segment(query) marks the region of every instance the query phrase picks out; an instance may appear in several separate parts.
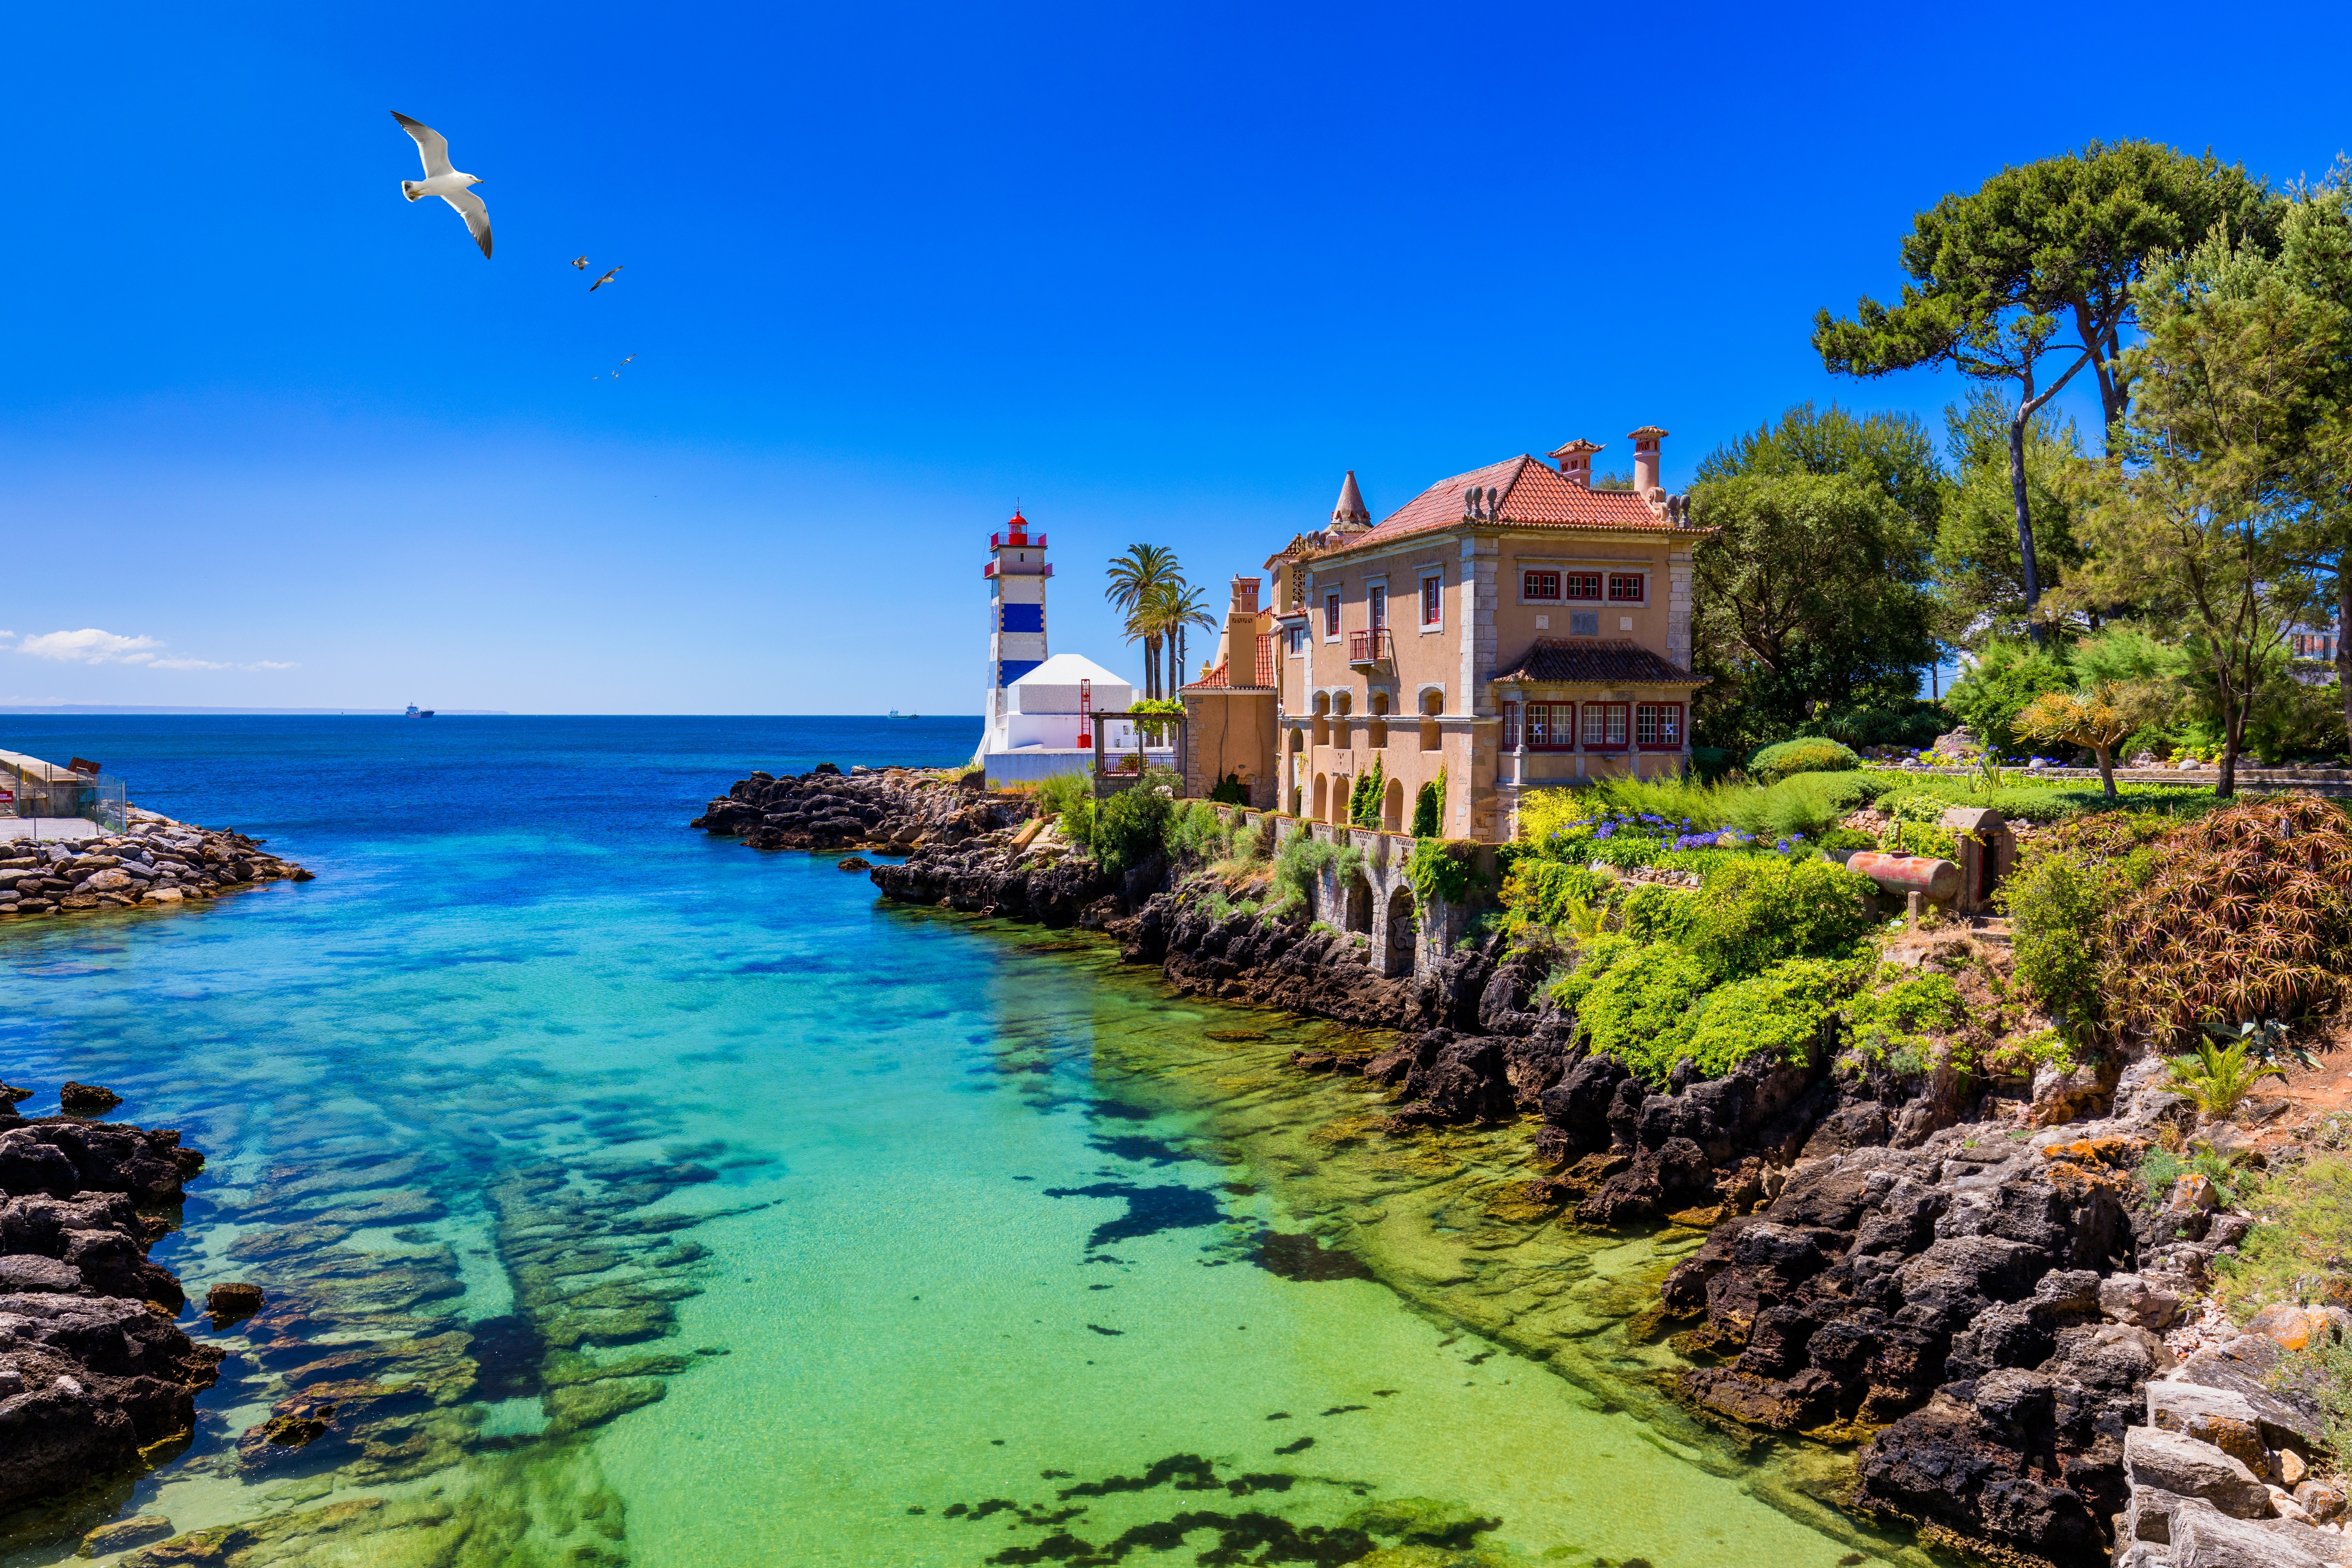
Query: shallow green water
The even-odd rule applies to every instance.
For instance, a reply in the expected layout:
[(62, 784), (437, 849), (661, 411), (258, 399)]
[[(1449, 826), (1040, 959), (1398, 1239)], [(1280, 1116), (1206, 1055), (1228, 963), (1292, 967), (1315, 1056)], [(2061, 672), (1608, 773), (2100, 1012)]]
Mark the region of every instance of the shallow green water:
[[(0, 1564), (58, 1562), (85, 1528), (116, 1513), (163, 1512), (180, 1531), (232, 1526), (245, 1563), (802, 1563), (1523, 1562), (1831, 1565), (1855, 1550), (1888, 1553), (1814, 1500), (1839, 1484), (1826, 1458), (1745, 1452), (1686, 1422), (1655, 1390), (1668, 1354), (1623, 1332), (1690, 1233), (1630, 1240), (1579, 1235), (1512, 1201), (1526, 1171), (1517, 1131), (1396, 1140), (1360, 1131), (1376, 1106), (1359, 1081), (1303, 1079), (1282, 1062), (1323, 1026), (1184, 1003), (1097, 942), (877, 903), (865, 878), (679, 833), (556, 831), (514, 816), (457, 835), (298, 831), (274, 839), (321, 879), (159, 919), (0, 928), (0, 1075), (50, 1090), (68, 1075), (116, 1087), (127, 1119), (177, 1125), (213, 1158), (163, 1257), (197, 1296), (215, 1279), (257, 1279), (274, 1304), (240, 1331), (194, 1445), (137, 1484), (16, 1522)], [(333, 1430), (308, 1450), (238, 1449), (238, 1435), (272, 1414), (326, 1405)]]

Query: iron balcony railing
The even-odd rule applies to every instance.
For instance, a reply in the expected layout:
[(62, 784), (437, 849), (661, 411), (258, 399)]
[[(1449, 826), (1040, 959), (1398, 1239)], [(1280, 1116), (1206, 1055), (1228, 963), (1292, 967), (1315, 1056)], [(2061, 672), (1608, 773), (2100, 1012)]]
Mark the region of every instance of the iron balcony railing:
[(1394, 645), (1391, 632), (1386, 628), (1376, 628), (1349, 633), (1349, 661), (1352, 666), (1393, 661)]

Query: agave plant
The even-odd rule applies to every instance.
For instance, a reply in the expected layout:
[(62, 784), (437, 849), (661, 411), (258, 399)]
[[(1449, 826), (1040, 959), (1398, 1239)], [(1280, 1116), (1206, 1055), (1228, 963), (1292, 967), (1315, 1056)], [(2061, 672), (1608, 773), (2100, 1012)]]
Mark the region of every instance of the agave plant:
[(2283, 1057), (2312, 1068), (2319, 1065), (2309, 1049), (2291, 1043), (2289, 1025), (2279, 1019), (2243, 1022), (2233, 1027), (2211, 1022), (2202, 1026), (2205, 1033), (2226, 1046), (2243, 1043), (2252, 1058), (2265, 1064), (2275, 1064)]
[(2249, 1058), (2250, 1038), (2241, 1038), (2226, 1048), (2218, 1050), (2211, 1041), (2199, 1041), (2196, 1053), (2167, 1058), (2174, 1086), (2193, 1100), (2200, 1112), (2209, 1117), (2225, 1117), (2236, 1109), (2261, 1079), (2268, 1076), (2285, 1077), (2284, 1069), (2273, 1063), (2253, 1061)]

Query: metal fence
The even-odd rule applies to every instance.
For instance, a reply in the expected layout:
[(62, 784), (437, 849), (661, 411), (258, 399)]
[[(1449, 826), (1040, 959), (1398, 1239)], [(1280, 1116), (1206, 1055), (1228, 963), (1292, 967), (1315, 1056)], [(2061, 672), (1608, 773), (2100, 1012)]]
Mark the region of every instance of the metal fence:
[(127, 787), (121, 779), (61, 769), (27, 758), (16, 762), (14, 752), (0, 758), (0, 815), (16, 818), (82, 818), (110, 832), (120, 833), (127, 826)]

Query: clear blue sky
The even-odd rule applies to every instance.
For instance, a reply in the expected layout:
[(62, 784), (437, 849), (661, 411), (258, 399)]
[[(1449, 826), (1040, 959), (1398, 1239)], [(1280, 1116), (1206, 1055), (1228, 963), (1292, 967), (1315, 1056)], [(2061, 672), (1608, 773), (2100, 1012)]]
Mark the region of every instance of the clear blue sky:
[[(1169, 543), (1213, 590), (1326, 515), (1349, 467), (1378, 514), (1465, 468), (1588, 435), (1623, 468), (1635, 425), (1664, 425), (1670, 485), (1721, 441), (1806, 397), (1937, 414), (1954, 386), (1922, 374), (1869, 385), (1832, 381), (1806, 345), (1812, 310), (1895, 287), (1895, 246), (1915, 210), (2000, 168), (2097, 138), (2139, 135), (2219, 153), (2277, 181), (2322, 171), (2343, 146), (2344, 8), (2138, 6), (2118, 16), (1967, 17), (1946, 7), (521, 6), (15, 7), (5, 20), (13, 231), (0, 255), (10, 326), (0, 416), (0, 701), (472, 707), (570, 712), (976, 712), (981, 700), (983, 538), (1018, 502), (1054, 542), (1054, 646), (1136, 669), (1099, 598), (1101, 562), (1135, 540)], [(390, 109), (438, 127), (490, 209), (498, 256), (486, 263), (445, 205), (400, 199), (419, 164)], [(627, 269), (592, 298), (570, 258)]]

